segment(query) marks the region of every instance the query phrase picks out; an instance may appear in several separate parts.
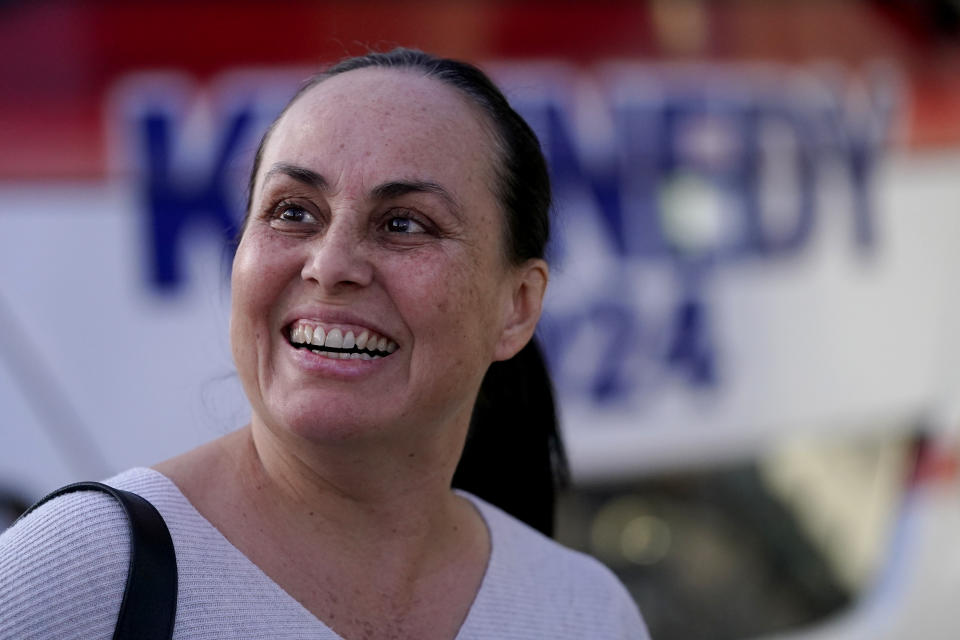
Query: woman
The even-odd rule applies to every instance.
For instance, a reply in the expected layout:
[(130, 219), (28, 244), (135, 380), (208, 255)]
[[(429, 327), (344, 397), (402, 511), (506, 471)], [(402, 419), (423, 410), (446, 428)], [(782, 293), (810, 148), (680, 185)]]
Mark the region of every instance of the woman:
[[(646, 638), (641, 617), (621, 585), (599, 563), (556, 544), (472, 494), (450, 490), (484, 375), (493, 362), (509, 361), (520, 352), (536, 360), (531, 343), (549, 274), (543, 255), (547, 237), (548, 181), (536, 138), (484, 75), (471, 66), (405, 50), (347, 60), (315, 78), (295, 97), (263, 138), (251, 177), (249, 208), (233, 266), (230, 336), (236, 365), (253, 413), (248, 427), (150, 469), (135, 469), (109, 481), (151, 500), (172, 532), (180, 578), (175, 637), (390, 638)], [(26, 607), (40, 635), (109, 637), (125, 579), (123, 516), (108, 498), (74, 493), (46, 504), (5, 534), (0, 546), (0, 563), (16, 555), (20, 593), (0, 602), (3, 614)], [(477, 477), (476, 462), (465, 461), (457, 476), (468, 485)], [(486, 476), (497, 475), (497, 459), (487, 459)], [(470, 445), (482, 446), (481, 426)], [(549, 449), (540, 447), (549, 474)], [(66, 568), (50, 558), (68, 558)]]

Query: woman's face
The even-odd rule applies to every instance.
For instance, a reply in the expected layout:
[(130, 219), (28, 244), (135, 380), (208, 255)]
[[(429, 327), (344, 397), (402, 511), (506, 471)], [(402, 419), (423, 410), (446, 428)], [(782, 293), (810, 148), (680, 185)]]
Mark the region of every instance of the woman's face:
[[(530, 337), (517, 336), (518, 300), (525, 306), (521, 284), (547, 275), (542, 263), (515, 268), (504, 258), (502, 214), (493, 193), (495, 152), (480, 113), (453, 89), (433, 79), (403, 70), (363, 69), (329, 78), (302, 96), (278, 122), (265, 147), (255, 184), (248, 222), (233, 265), (231, 339), (235, 360), (257, 422), (316, 440), (411, 432), (394, 428), (399, 423), (426, 431), (456, 421), (465, 426), (482, 377), (491, 360), (508, 358)], [(531, 311), (538, 315), (542, 285)]]

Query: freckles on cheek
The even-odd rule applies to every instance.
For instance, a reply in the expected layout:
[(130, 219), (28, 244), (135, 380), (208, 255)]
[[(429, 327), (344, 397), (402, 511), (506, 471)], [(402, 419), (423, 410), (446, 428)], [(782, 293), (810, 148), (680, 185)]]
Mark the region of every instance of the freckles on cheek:
[(425, 251), (406, 255), (403, 260), (393, 264), (386, 270), (400, 287), (394, 289), (395, 294), (403, 291), (407, 299), (406, 308), (410, 310), (420, 309), (417, 331), (426, 336), (440, 337), (444, 339), (465, 340), (476, 345), (487, 342), (481, 335), (492, 327), (491, 316), (496, 306), (491, 288), (497, 286), (490, 278), (490, 269), (481, 264), (483, 256), (477, 256), (473, 251)]
[(455, 314), (462, 312), (469, 306), (468, 300), (477, 298), (474, 292), (475, 284), (461, 266), (453, 267), (447, 264), (425, 261), (406, 271), (404, 276), (424, 306), (444, 315), (451, 314), (449, 321), (456, 321)]

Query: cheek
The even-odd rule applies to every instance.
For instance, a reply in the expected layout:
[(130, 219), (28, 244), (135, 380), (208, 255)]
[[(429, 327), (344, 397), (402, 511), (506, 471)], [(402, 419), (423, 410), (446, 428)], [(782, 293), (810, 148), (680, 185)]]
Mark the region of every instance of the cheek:
[(264, 288), (257, 285), (264, 275), (261, 271), (253, 268), (253, 262), (250, 258), (249, 253), (239, 250), (234, 261), (231, 278), (231, 338), (235, 341), (249, 331), (249, 323), (255, 316), (254, 310), (261, 305)]
[(251, 298), (255, 293), (257, 289), (250, 281), (250, 271), (244, 263), (242, 255), (238, 251), (232, 270), (231, 287), (230, 340), (232, 353), (239, 376), (245, 383), (251, 371), (255, 366), (255, 350), (252, 346), (254, 342), (252, 336), (255, 331), (251, 322), (254, 316), (251, 308), (256, 306), (256, 300)]
[(278, 297), (283, 289), (288, 269), (283, 269), (283, 261), (277, 259), (283, 253), (266, 247), (262, 243), (245, 237), (238, 250), (234, 260), (231, 277), (231, 308), (230, 335), (233, 354), (239, 368), (246, 364), (254, 354), (257, 345), (269, 330), (270, 314)]
[(282, 243), (271, 238), (269, 234), (263, 234), (250, 231), (239, 246), (234, 260), (231, 277), (232, 297), (234, 312), (249, 311), (269, 302), (280, 294), (291, 277), (298, 272), (297, 265), (290, 254), (289, 248)]
[(454, 256), (442, 253), (423, 257), (403, 267), (398, 265), (393, 271), (393, 278), (400, 278), (410, 328), (418, 339), (443, 341), (439, 348), (458, 346), (448, 352), (457, 358), (457, 366), (469, 354), (469, 346), (481, 351), (484, 358), (498, 332), (501, 286), (502, 280), (496, 277), (496, 269), (469, 254)]

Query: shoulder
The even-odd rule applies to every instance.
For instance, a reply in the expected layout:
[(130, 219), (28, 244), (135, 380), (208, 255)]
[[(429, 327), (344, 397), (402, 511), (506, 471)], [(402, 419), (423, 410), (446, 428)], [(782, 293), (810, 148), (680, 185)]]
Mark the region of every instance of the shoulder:
[[(639, 639), (648, 637), (642, 618), (635, 603), (622, 583), (607, 567), (590, 556), (564, 547), (495, 507), (472, 496), (468, 496), (477, 506), (489, 526), (493, 550), (482, 590), (484, 615), (491, 623), (502, 624), (522, 622), (528, 628), (519, 637), (530, 637), (531, 632), (538, 637), (573, 638), (577, 637)], [(507, 635), (517, 630), (496, 628), (497, 637), (512, 637)]]
[(25, 634), (40, 637), (110, 637), (118, 615), (129, 564), (129, 534), (126, 516), (118, 503), (108, 495), (92, 491), (78, 491), (57, 497), (45, 503), (18, 521), (0, 536), (0, 608), (4, 613), (0, 622), (0, 637), (19, 637)]

